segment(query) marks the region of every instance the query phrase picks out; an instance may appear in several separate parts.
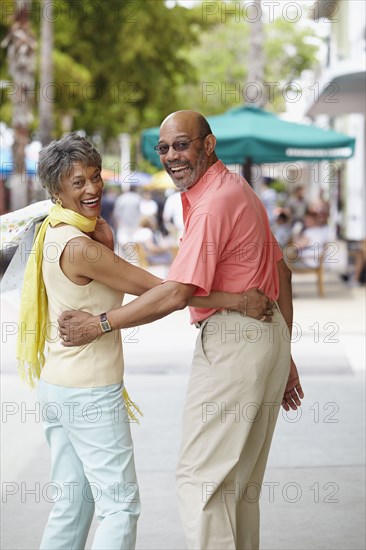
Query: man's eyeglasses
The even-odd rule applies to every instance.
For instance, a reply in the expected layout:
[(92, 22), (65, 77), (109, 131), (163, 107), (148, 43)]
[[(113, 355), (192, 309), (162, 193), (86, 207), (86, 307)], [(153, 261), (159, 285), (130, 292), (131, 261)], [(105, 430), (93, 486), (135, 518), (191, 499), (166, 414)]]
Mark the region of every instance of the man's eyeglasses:
[(175, 151), (180, 152), (187, 150), (189, 147), (190, 143), (198, 139), (201, 139), (207, 137), (208, 133), (204, 136), (200, 136), (191, 140), (182, 140), (176, 141), (170, 145), (163, 143), (156, 145), (154, 148), (158, 155), (163, 155), (167, 154), (171, 146)]

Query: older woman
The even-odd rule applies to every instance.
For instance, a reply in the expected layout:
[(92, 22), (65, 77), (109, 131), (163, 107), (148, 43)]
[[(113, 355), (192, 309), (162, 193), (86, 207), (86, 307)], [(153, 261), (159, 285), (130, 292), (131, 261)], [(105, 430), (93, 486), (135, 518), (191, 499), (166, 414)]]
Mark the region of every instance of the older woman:
[[(51, 449), (52, 463), (52, 481), (56, 489), (55, 503), (44, 532), (40, 549), (67, 550), (84, 548), (95, 508), (99, 521), (92, 549), (133, 549), (135, 545), (137, 520), (140, 512), (139, 495), (134, 463), (132, 442), (126, 407), (126, 395), (123, 391), (123, 359), (120, 331), (110, 332), (102, 314), (101, 323), (105, 334), (94, 342), (80, 347), (63, 347), (57, 333), (57, 318), (63, 310), (80, 309), (95, 314), (120, 306), (125, 292), (137, 296), (162, 283), (160, 279), (114, 255), (112, 234), (106, 223), (99, 219), (102, 198), (101, 157), (90, 142), (75, 134), (68, 134), (41, 150), (39, 161), (39, 178), (55, 204), (39, 231), (25, 273), (21, 309), (21, 330), (18, 341), (17, 353), (21, 370), (30, 382), (40, 377), (39, 392), (46, 438)], [(195, 298), (191, 304), (198, 306), (239, 309), (244, 306), (255, 318), (260, 318), (267, 306), (267, 300), (261, 295), (251, 291), (244, 296), (224, 293), (212, 293), (208, 298)], [(46, 339), (47, 353), (45, 358), (44, 351)]]

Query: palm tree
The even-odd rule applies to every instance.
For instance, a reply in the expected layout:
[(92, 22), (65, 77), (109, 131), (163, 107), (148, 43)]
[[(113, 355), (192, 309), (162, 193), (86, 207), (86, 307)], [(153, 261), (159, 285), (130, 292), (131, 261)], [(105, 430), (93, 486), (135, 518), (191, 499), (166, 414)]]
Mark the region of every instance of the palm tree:
[[(264, 54), (263, 43), (264, 39), (263, 20), (263, 14), (261, 4), (261, 0), (253, 0), (252, 2), (256, 10), (257, 17), (250, 22), (250, 38), (249, 47), (248, 74), (245, 99), (247, 103), (254, 104), (259, 107), (263, 107), (266, 102), (264, 87)], [(243, 174), (247, 181), (252, 185), (252, 162), (249, 157), (243, 167)]]
[(254, 103), (259, 107), (263, 107), (266, 102), (263, 83), (264, 81), (264, 51), (263, 47), (264, 39), (263, 18), (263, 14), (261, 6), (261, 0), (253, 0), (253, 4), (256, 9), (255, 12), (258, 16), (250, 22), (250, 39), (249, 48), (248, 71), (248, 77), (246, 91), (246, 99), (248, 103)]
[(37, 43), (30, 29), (29, 14), (31, 6), (31, 0), (15, 0), (16, 10), (13, 23), (9, 32), (0, 45), (7, 49), (8, 69), (13, 81), (14, 91), (11, 95), (12, 105), (12, 126), (14, 134), (13, 155), (14, 171), (10, 178), (10, 186), (11, 190), (10, 203), (11, 211), (28, 205), (28, 189), (25, 165), (25, 148), (30, 140), (29, 128), (33, 119), (32, 110), (34, 98), (35, 52)]
[(42, 17), (41, 32), (40, 70), (40, 89), (41, 91), (39, 99), (39, 124), (40, 140), (43, 146), (47, 145), (52, 140), (53, 120), (53, 98), (52, 93), (53, 71), (52, 55), (53, 47), (53, 31), (52, 12), (54, 0), (43, 0), (43, 13), (47, 13), (47, 17)]

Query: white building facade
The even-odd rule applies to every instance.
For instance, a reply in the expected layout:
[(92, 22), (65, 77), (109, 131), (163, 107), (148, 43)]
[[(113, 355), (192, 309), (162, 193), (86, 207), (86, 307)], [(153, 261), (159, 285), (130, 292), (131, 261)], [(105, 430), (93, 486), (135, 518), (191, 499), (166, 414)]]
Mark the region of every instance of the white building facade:
[[(355, 156), (346, 162), (342, 171), (341, 181), (342, 185), (335, 189), (331, 182), (329, 189), (329, 197), (334, 210), (337, 206), (343, 217), (340, 221), (343, 236), (348, 240), (361, 241), (366, 239), (366, 171), (365, 138), (366, 131), (365, 118), (365, 48), (366, 26), (366, 6), (364, 2), (356, 0), (317, 0), (313, 6), (314, 19), (320, 24), (329, 25), (326, 54), (318, 71), (312, 89), (313, 93), (305, 109), (305, 115), (322, 124), (326, 123), (337, 131), (343, 132), (356, 138)], [(341, 194), (332, 201), (332, 194)]]

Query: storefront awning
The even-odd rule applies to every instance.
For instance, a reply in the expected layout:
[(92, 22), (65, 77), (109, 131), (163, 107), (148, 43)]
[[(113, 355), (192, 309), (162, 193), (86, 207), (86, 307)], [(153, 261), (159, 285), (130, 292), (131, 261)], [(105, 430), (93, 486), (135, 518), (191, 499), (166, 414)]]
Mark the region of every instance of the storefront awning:
[(365, 70), (357, 70), (353, 69), (343, 70), (340, 64), (338, 71), (326, 74), (319, 86), (320, 92), (306, 112), (307, 116), (312, 117), (322, 114), (333, 116), (350, 113), (360, 113), (365, 114), (365, 96), (366, 88), (365, 81), (366, 77)]

